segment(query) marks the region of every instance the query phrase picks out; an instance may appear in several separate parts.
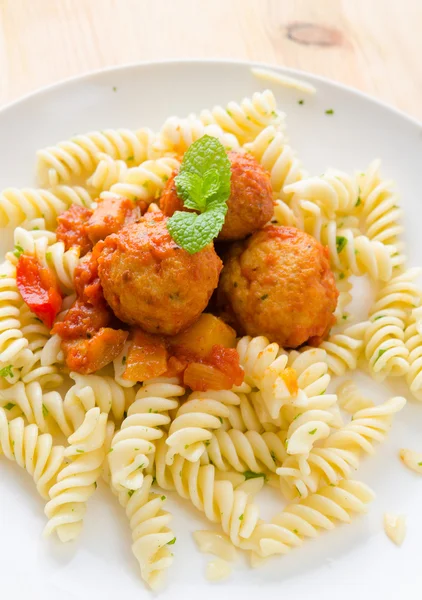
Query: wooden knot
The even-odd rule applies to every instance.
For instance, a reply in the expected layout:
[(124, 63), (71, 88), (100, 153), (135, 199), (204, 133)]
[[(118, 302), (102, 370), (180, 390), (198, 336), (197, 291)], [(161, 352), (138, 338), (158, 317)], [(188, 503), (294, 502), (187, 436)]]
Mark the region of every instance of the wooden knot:
[(297, 43), (304, 45), (310, 45), (324, 47), (339, 45), (341, 45), (343, 41), (342, 33), (336, 29), (310, 23), (302, 22), (295, 22), (287, 26), (287, 38)]

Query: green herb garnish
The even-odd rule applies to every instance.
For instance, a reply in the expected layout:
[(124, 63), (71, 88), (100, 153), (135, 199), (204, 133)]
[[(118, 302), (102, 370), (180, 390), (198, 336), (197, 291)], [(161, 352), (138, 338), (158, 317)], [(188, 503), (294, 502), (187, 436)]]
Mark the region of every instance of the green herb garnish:
[(245, 476), (245, 481), (256, 478), (262, 477), (266, 478), (266, 475), (263, 473), (259, 473), (251, 471), (248, 470), (248, 471), (243, 472), (244, 478)]
[(332, 115), (334, 114), (334, 110), (332, 109), (327, 109), (325, 112), (326, 115)]
[(302, 99), (298, 100), (298, 104), (301, 105), (305, 104), (304, 103), (304, 101), (305, 100)]
[(197, 212), (186, 212), (178, 211), (167, 221), (167, 229), (177, 244), (191, 254), (198, 252), (207, 246), (219, 233), (222, 229), (227, 211), (227, 203), (230, 193), (231, 166), (226, 151), (218, 139), (205, 135), (191, 145), (185, 154), (178, 174), (175, 179), (177, 193), (184, 203), (184, 207)]
[(310, 435), (314, 435), (316, 433), (317, 429), (316, 427), (315, 429), (314, 429), (310, 431), (309, 432)]
[(21, 255), (22, 254), (24, 253), (24, 249), (21, 245), (17, 244), (15, 245), (15, 249), (13, 253), (15, 257), (19, 259)]
[(10, 402), (8, 403), (3, 407), (4, 409), (9, 411), (17, 405), (15, 404)]
[(44, 418), (48, 417), (49, 411), (45, 405), (46, 404), (42, 404), (42, 413)]
[(388, 350), (386, 349), (380, 349), (378, 352), (377, 358), (376, 358), (375, 362), (377, 362), (377, 360)]
[(344, 249), (347, 244), (347, 238), (343, 236), (336, 236), (336, 245), (337, 253), (339, 254)]
[(0, 370), (0, 377), (13, 377), (12, 365), (9, 365), (5, 367), (1, 369)]
[(176, 537), (175, 537), (166, 544), (168, 545), (174, 545), (176, 541)]
[(128, 496), (130, 497), (134, 494), (135, 490), (129, 490), (128, 492)]
[(244, 516), (243, 512), (239, 517), (239, 520), (242, 521), (243, 521), (244, 517)]

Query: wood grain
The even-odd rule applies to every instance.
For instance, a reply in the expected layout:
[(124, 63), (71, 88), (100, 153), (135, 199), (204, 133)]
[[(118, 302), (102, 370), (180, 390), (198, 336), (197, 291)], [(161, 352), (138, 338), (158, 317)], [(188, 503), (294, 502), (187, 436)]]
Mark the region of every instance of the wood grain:
[(422, 51), (422, 0), (403, 0), (392, 2), (379, 0), (0, 0), (0, 105), (10, 102), (28, 92), (57, 81), (104, 67), (146, 60), (173, 58), (218, 58), (249, 59), (297, 68), (328, 77), (360, 89), (397, 107), (422, 120), (422, 69), (419, 62)]

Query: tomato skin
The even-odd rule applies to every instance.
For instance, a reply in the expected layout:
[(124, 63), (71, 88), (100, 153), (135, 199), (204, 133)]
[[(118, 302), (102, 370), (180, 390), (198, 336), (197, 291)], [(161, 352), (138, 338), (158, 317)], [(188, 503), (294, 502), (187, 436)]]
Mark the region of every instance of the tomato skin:
[(39, 263), (35, 257), (22, 254), (19, 258), (16, 270), (16, 279), (18, 289), (23, 299), (29, 308), (47, 327), (51, 328), (56, 317), (61, 308), (62, 302), (62, 298), (59, 289), (57, 280), (53, 272)]

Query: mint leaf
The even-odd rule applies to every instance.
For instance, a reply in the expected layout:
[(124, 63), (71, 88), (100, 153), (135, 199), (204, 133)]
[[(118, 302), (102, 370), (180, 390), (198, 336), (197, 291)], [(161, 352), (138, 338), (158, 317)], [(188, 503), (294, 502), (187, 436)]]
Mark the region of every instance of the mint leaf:
[(177, 194), (183, 201), (185, 208), (202, 213), (198, 214), (178, 211), (167, 221), (167, 229), (177, 244), (192, 254), (201, 250), (211, 242), (218, 234), (223, 226), (227, 209), (227, 203), (230, 193), (231, 166), (226, 151), (218, 139), (205, 135), (191, 145), (185, 154), (178, 174), (175, 178)]
[(178, 211), (167, 221), (167, 229), (177, 244), (186, 250), (190, 255), (198, 252), (208, 245), (219, 233), (224, 223), (227, 206), (212, 209), (200, 214), (183, 212)]
[(200, 176), (192, 172), (186, 171), (181, 173), (175, 178), (177, 193), (180, 198), (184, 200), (184, 207), (194, 210), (202, 211), (206, 205), (206, 200), (203, 195), (203, 180)]
[(12, 365), (9, 365), (5, 367), (1, 369), (0, 370), (0, 377), (13, 377)]

